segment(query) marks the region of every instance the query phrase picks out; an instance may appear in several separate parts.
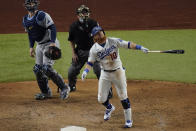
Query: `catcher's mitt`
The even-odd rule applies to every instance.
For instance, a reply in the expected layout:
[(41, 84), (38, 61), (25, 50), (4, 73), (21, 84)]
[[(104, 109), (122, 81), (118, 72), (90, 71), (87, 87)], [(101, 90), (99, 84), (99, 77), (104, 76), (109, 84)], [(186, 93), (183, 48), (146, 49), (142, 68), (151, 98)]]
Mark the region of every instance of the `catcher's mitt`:
[(59, 47), (54, 46), (50, 46), (48, 50), (45, 52), (45, 56), (52, 60), (56, 60), (61, 58), (61, 49), (57, 48)]

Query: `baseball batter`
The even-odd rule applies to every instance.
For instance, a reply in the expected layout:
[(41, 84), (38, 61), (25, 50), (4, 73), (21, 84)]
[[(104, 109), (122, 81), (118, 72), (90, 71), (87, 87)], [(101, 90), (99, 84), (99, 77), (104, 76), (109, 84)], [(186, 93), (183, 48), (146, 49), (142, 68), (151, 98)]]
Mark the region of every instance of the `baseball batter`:
[[(35, 95), (36, 100), (41, 100), (49, 98), (53, 95), (48, 85), (48, 78), (50, 78), (61, 90), (60, 95), (61, 99), (66, 99), (68, 96), (70, 88), (65, 84), (63, 78), (51, 67), (54, 63), (54, 61), (45, 56), (45, 52), (48, 50), (49, 46), (55, 46), (59, 47), (59, 43), (57, 39), (56, 38), (56, 28), (52, 19), (48, 13), (41, 11), (38, 10), (39, 1), (37, 0), (25, 0), (25, 1), (24, 5), (28, 12), (28, 14), (23, 17), (23, 25), (25, 29), (28, 34), (30, 50), (30, 56), (33, 57), (35, 56), (36, 60), (36, 63), (33, 69), (35, 75), (37, 80), (38, 85), (41, 91), (42, 92)], [(35, 41), (37, 44), (35, 53), (33, 46), (34, 48), (34, 46)]]
[(116, 109), (113, 105), (109, 103), (109, 99), (107, 99), (107, 96), (112, 83), (115, 87), (119, 98), (120, 98), (122, 105), (124, 109), (125, 124), (124, 128), (128, 128), (132, 127), (133, 122), (132, 117), (130, 102), (127, 93), (127, 87), (125, 71), (122, 66), (122, 63), (120, 59), (119, 50), (118, 48), (121, 47), (130, 49), (134, 49), (141, 50), (145, 53), (148, 53), (148, 49), (143, 47), (143, 46), (135, 44), (136, 43), (126, 41), (116, 38), (106, 38), (104, 30), (99, 26), (97, 26), (92, 29), (92, 35), (95, 43), (90, 50), (88, 61), (84, 70), (82, 74), (82, 80), (84, 80), (93, 65), (93, 64), (96, 60), (100, 61), (101, 67), (101, 75), (99, 80), (98, 91), (98, 101), (103, 104), (106, 108), (106, 110), (104, 116), (104, 121), (108, 120), (111, 116), (111, 113)]

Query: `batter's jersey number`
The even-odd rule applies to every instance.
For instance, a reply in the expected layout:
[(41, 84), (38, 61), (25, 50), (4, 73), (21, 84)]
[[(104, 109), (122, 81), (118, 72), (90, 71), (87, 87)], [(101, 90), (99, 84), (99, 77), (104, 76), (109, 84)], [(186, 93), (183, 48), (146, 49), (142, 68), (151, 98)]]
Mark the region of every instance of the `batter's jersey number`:
[(116, 59), (117, 57), (117, 56), (116, 52), (114, 52), (110, 54), (112, 60)]

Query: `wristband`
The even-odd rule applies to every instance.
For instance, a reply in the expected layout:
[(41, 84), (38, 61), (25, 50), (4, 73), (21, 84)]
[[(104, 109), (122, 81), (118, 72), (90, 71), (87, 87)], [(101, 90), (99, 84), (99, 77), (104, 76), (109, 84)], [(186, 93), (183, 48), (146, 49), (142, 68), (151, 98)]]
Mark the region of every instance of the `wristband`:
[(130, 50), (130, 42), (128, 42), (128, 47)]
[(136, 47), (134, 47), (138, 50), (141, 50), (142, 46), (140, 45), (136, 45)]
[(89, 62), (87, 62), (88, 65), (92, 67), (93, 65), (93, 63)]
[(83, 70), (87, 73), (89, 72), (89, 69), (87, 68)]

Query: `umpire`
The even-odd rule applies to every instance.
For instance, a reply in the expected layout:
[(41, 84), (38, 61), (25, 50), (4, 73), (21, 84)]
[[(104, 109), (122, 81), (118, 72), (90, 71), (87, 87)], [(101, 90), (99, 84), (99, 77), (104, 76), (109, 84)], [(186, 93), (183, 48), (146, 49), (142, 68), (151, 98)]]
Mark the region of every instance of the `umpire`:
[[(81, 5), (78, 9), (77, 7), (76, 13), (78, 20), (77, 20), (71, 24), (69, 31), (69, 34), (68, 39), (70, 42), (70, 43), (72, 50), (72, 62), (68, 72), (68, 78), (69, 84), (71, 91), (75, 91), (76, 89), (76, 85), (77, 77), (79, 74), (81, 69), (87, 61), (88, 59), (90, 49), (94, 43), (91, 34), (91, 29), (92, 31), (93, 27), (98, 26), (98, 22), (90, 18), (90, 11), (88, 7), (84, 5)], [(98, 62), (95, 62), (93, 66), (94, 73), (95, 73), (98, 79), (99, 79), (101, 70), (100, 65)], [(112, 97), (112, 87), (111, 89), (108, 97)]]

